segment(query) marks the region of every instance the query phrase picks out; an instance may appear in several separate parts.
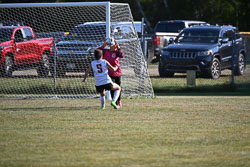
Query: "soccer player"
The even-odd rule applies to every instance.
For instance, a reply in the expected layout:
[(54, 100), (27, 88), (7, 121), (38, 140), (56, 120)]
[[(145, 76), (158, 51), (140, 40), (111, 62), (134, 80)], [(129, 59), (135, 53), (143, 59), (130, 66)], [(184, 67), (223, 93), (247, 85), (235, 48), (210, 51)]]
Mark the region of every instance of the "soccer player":
[[(124, 56), (124, 54), (119, 45), (114, 38), (108, 38), (100, 48), (97, 49), (101, 49), (103, 52), (103, 59), (107, 60), (112, 66), (116, 66), (119, 68), (115, 71), (113, 71), (109, 69), (108, 72), (109, 76), (111, 77), (112, 81), (120, 86), (121, 84), (121, 74), (122, 76), (121, 68), (119, 62), (119, 58), (123, 58)], [(119, 108), (122, 107), (121, 98), (121, 92), (120, 95), (116, 103)], [(115, 92), (111, 91), (111, 95), (113, 98), (114, 93)]]
[(113, 67), (110, 63), (103, 59), (101, 58), (103, 57), (102, 50), (96, 48), (94, 52), (95, 60), (92, 61), (88, 69), (85, 73), (83, 80), (83, 82), (85, 82), (87, 78), (90, 71), (93, 70), (95, 79), (96, 90), (100, 93), (101, 108), (104, 109), (105, 109), (105, 90), (112, 90), (114, 91), (114, 95), (111, 102), (111, 105), (116, 109), (118, 108), (116, 104), (116, 102), (120, 94), (121, 89), (120, 86), (115, 83), (114, 84), (108, 74), (108, 68), (114, 71), (115, 71), (119, 68), (117, 66)]

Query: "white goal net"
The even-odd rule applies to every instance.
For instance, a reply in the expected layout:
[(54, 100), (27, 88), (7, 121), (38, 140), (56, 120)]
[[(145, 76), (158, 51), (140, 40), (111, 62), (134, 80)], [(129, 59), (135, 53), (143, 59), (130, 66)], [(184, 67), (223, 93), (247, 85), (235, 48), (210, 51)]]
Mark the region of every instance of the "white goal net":
[(137, 33), (134, 24), (129, 5), (116, 3), (102, 2), (79, 2), (75, 3), (48, 3), (0, 4), (0, 90), (0, 98), (11, 97), (58, 97), (67, 98), (94, 97), (98, 96), (95, 89), (95, 84), (93, 75), (92, 74), (84, 84), (82, 80), (84, 74), (90, 63), (94, 58), (93, 53), (93, 49), (102, 45), (106, 37), (114, 37), (119, 44), (124, 53), (124, 58), (119, 59), (122, 71), (121, 83), (122, 91), (122, 95), (127, 97), (136, 96), (144, 96), (153, 97), (154, 95), (150, 78), (147, 69), (147, 64), (144, 58)]

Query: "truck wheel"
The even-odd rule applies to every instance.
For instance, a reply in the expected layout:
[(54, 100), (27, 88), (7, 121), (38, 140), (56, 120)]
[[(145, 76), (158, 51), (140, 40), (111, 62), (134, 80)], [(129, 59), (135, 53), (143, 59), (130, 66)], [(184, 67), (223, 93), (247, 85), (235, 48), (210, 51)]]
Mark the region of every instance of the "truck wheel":
[(209, 75), (210, 78), (217, 79), (220, 77), (221, 73), (221, 66), (220, 62), (217, 58), (213, 58), (212, 64), (210, 68)]
[(12, 76), (14, 63), (12, 57), (8, 55), (5, 57), (4, 67), (3, 72), (3, 76), (10, 77)]
[(236, 75), (243, 75), (245, 70), (246, 65), (245, 62), (245, 58), (243, 54), (241, 53), (238, 58), (238, 63), (236, 69), (235, 73), (236, 71)]
[(48, 55), (45, 53), (42, 55), (42, 59), (39, 66), (37, 70), (38, 76), (45, 77), (47, 77), (49, 73), (49, 68), (50, 64)]

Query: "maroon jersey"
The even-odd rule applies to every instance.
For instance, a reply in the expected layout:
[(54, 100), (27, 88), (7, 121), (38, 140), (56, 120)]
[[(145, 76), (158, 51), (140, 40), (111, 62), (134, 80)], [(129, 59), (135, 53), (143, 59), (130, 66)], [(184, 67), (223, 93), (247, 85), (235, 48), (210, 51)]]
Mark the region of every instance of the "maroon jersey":
[(113, 70), (108, 69), (108, 72), (109, 76), (114, 77), (118, 77), (122, 75), (122, 74), (119, 62), (119, 58), (123, 58), (124, 56), (124, 55), (121, 49), (119, 49), (115, 51), (111, 52), (109, 49), (105, 49), (99, 48), (100, 49), (103, 51), (103, 59), (107, 60), (111, 65), (115, 67), (116, 66), (119, 68), (115, 71), (111, 71)]

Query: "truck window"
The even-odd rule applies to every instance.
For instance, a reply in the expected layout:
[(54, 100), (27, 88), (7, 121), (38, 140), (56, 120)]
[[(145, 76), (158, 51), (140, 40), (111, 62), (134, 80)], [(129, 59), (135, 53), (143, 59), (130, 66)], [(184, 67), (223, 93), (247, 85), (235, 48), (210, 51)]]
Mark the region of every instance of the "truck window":
[(189, 27), (201, 25), (204, 23), (189, 23), (188, 26)]
[(14, 37), (15, 41), (18, 42), (23, 42), (23, 35), (20, 29), (16, 31)]
[(229, 41), (232, 41), (233, 36), (233, 32), (230, 30), (227, 31), (223, 34), (223, 38), (229, 38)]
[(181, 30), (185, 28), (185, 26), (183, 22), (160, 22), (156, 25), (155, 29), (155, 32), (168, 32), (177, 33), (181, 31)]
[(24, 31), (25, 40), (29, 40), (33, 39), (33, 36), (31, 30), (29, 28), (25, 28), (23, 29)]

